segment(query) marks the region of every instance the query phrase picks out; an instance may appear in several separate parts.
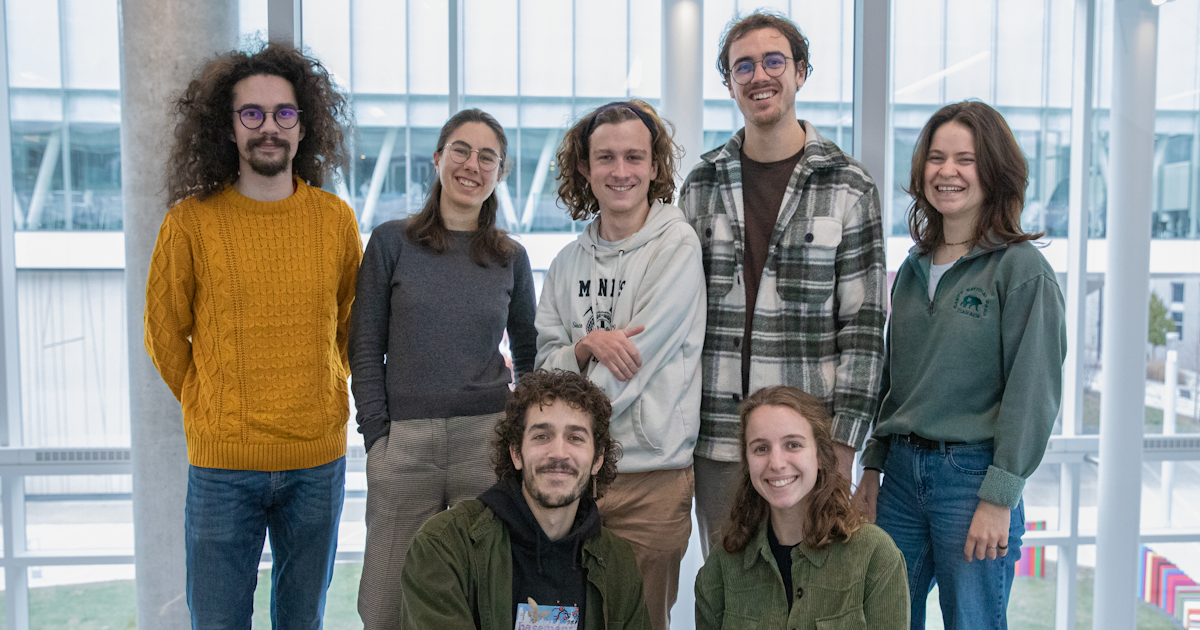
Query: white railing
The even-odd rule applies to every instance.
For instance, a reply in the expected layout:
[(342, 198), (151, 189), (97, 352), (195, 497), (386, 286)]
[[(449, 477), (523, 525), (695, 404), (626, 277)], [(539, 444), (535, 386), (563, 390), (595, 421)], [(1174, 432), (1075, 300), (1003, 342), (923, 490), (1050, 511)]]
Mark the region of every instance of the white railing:
[[(28, 568), (42, 566), (113, 565), (134, 564), (133, 549), (105, 550), (33, 551), (26, 549), (25, 476), (131, 475), (131, 448), (0, 448), (0, 482), (3, 498), (3, 555), (0, 566), (4, 570), (9, 626), (10, 630), (29, 630)], [(1058, 529), (1025, 532), (1023, 546), (1054, 546), (1058, 548), (1055, 630), (1074, 630), (1077, 594), (1076, 575), (1078, 546), (1095, 544), (1095, 535), (1084, 535), (1079, 532), (1081, 466), (1095, 464), (1099, 446), (1098, 436), (1051, 437), (1042, 466), (1059, 466), (1061, 471)], [(1144, 461), (1200, 461), (1200, 435), (1175, 435), (1171, 436), (1144, 436), (1142, 445)], [(1200, 528), (1142, 529), (1142, 543), (1200, 542)], [(365, 452), (361, 446), (351, 446), (347, 456), (347, 472), (365, 471)], [(337, 551), (338, 562), (362, 562), (362, 551)], [(271, 562), (270, 552), (264, 552), (262, 562)]]

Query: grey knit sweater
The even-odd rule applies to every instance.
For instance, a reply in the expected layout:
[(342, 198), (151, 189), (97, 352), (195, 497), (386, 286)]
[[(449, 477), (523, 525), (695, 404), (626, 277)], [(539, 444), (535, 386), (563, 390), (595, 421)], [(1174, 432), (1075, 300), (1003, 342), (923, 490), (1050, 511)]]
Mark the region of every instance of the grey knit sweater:
[(507, 267), (490, 261), (487, 267), (477, 266), (469, 257), (470, 232), (452, 232), (450, 247), (442, 255), (407, 240), (407, 220), (385, 222), (373, 231), (360, 268), (350, 325), (349, 356), (358, 423), (368, 451), (375, 440), (388, 433), (390, 421), (489, 414), (503, 410), (509, 396), (510, 373), (498, 348), (506, 329), (509, 334), (514, 366), (518, 378), (533, 367), (536, 350), (534, 284), (527, 254), (519, 244)]

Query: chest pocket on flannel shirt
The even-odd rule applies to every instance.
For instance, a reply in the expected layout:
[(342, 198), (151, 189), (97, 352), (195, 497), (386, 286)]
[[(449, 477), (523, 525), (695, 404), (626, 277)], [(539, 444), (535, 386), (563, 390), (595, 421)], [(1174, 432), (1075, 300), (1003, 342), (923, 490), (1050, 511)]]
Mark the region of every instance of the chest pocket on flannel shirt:
[(806, 222), (802, 221), (790, 224), (777, 251), (776, 278), (778, 294), (787, 302), (823, 303), (831, 297), (835, 284), (835, 262), (837, 249), (842, 237), (842, 225), (840, 220), (830, 217), (816, 217)]
[(719, 302), (729, 293), (734, 283), (735, 269), (735, 248), (732, 228), (728, 215), (722, 214), (700, 216), (696, 223), (696, 230), (702, 246), (702, 261), (705, 275), (708, 301)]

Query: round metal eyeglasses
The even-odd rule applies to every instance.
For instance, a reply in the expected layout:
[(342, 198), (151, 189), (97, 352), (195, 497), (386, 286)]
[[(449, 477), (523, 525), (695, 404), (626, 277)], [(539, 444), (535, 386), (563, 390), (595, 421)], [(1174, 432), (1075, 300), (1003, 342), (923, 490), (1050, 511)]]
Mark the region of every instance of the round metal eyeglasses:
[(768, 53), (760, 61), (742, 60), (736, 63), (731, 70), (734, 81), (741, 85), (749, 83), (753, 78), (756, 66), (761, 64), (764, 72), (771, 77), (781, 76), (787, 67), (787, 61), (792, 59), (780, 53)]
[(299, 123), (299, 113), (303, 111), (295, 108), (284, 107), (271, 111), (265, 111), (257, 107), (244, 107), (236, 111), (242, 125), (247, 129), (255, 130), (261, 127), (266, 119), (266, 114), (271, 114), (277, 126), (282, 129), (292, 129)]
[(452, 146), (447, 149), (452, 160), (458, 164), (464, 164), (469, 160), (472, 153), (478, 154), (477, 161), (481, 170), (486, 171), (491, 171), (495, 169), (499, 163), (500, 158), (488, 149), (469, 149), (463, 146)]

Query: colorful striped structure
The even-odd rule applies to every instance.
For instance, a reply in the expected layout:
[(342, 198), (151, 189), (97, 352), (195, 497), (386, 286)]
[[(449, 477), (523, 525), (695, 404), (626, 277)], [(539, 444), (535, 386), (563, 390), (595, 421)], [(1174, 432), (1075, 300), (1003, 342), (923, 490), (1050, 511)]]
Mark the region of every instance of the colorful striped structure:
[(1200, 630), (1200, 585), (1167, 559), (1143, 545), (1140, 564), (1141, 584), (1140, 599), (1163, 610), (1169, 615), (1176, 618), (1186, 630)]
[[(1045, 578), (1045, 568), (1044, 547), (1023, 547), (1021, 549), (1021, 556), (1015, 567), (1015, 575), (1020, 576)], [(1046, 527), (1046, 521), (1025, 522), (1025, 531), (1044, 531)]]

